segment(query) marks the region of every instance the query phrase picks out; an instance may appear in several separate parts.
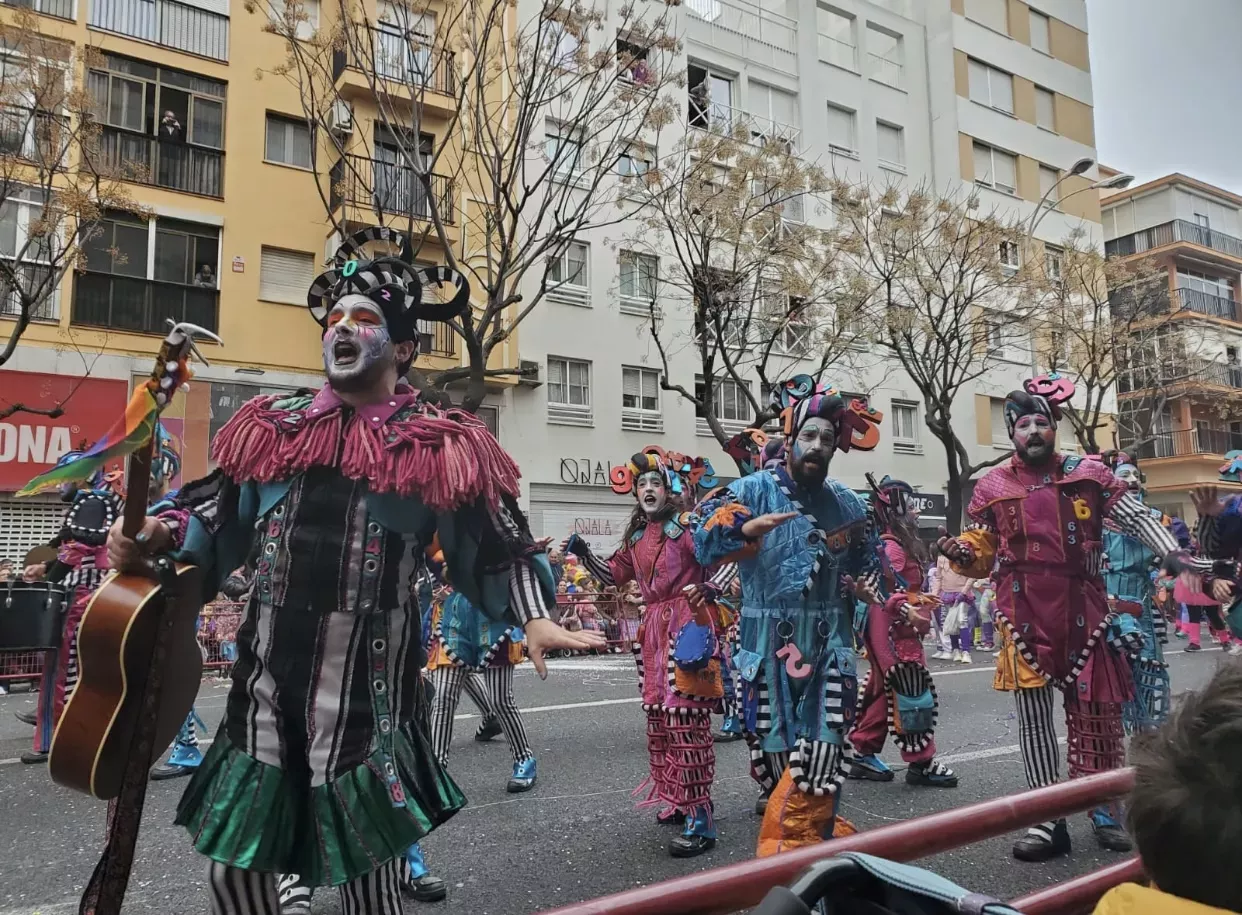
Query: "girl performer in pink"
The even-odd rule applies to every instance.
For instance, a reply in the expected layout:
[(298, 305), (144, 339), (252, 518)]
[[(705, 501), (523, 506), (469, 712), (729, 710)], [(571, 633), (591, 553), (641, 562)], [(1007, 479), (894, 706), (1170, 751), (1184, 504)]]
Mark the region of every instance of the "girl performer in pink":
[(694, 857), (713, 848), (717, 837), (709, 795), (715, 767), (711, 714), (719, 709), (723, 691), (714, 630), (706, 604), (715, 602), (721, 589), (696, 561), (688, 514), (676, 509), (684, 484), (659, 454), (648, 451), (634, 455), (627, 468), (613, 468), (614, 488), (624, 492), (631, 485), (637, 501), (619, 550), (606, 560), (595, 556), (587, 542), (574, 534), (563, 544), (563, 551), (577, 555), (592, 574), (607, 586), (636, 580), (646, 606), (635, 645), (643, 707), (646, 712), (650, 775), (650, 803), (664, 805), (656, 817), (660, 823), (684, 823), (683, 833), (670, 842), (669, 853), (675, 857)]

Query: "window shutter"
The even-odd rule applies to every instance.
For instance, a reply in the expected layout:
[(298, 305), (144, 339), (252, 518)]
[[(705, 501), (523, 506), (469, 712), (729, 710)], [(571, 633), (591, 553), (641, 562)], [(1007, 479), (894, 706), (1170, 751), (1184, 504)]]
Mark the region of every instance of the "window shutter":
[(647, 371), (641, 373), (642, 389), (642, 393), (645, 398), (655, 398), (658, 396), (657, 385), (657, 375), (653, 372)]
[(640, 393), (640, 374), (637, 369), (623, 369), (623, 397), (638, 397)]
[(260, 279), (260, 300), (292, 304), (302, 304), (306, 298), (306, 291), (313, 279), (314, 271), (314, 256), (308, 253), (288, 251), (264, 246), (261, 250)]

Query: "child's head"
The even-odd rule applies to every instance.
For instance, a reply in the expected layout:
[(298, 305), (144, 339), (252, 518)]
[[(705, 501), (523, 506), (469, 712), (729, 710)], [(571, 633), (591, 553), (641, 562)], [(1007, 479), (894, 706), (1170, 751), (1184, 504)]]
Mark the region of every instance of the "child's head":
[(1187, 694), (1160, 730), (1135, 739), (1129, 757), (1136, 770), (1136, 786), (1129, 802), (1128, 823), (1149, 876), (1161, 891), (1196, 902), (1233, 911), (1242, 911), (1242, 870), (1236, 866), (1236, 853), (1242, 843), (1242, 696), (1242, 663), (1224, 663), (1203, 690)]

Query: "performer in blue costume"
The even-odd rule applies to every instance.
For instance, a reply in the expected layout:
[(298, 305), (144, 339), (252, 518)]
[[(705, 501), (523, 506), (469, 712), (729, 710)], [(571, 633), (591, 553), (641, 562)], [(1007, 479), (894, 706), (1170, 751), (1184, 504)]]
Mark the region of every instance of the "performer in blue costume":
[[(140, 570), (149, 554), (162, 552), (197, 565), (204, 576), (204, 600), (216, 596), (221, 580), (258, 547), (255, 579), (237, 638), (238, 655), (224, 721), (179, 803), (177, 819), (209, 862), (207, 883), (213, 915), (267, 915), (278, 910), (277, 874), (298, 873), (314, 886), (337, 886), (344, 915), (401, 915), (400, 867), (411, 845), (452, 816), (466, 800), (431, 752), (416, 583), (427, 545), (438, 535), (454, 584), (490, 617), (522, 625), (531, 659), (542, 674), (545, 650), (602, 648), (605, 640), (590, 633), (567, 633), (550, 618), (555, 590), (545, 551), (537, 547), (517, 503), (518, 470), (481, 421), (464, 411), (439, 409), (401, 382), (417, 353), (419, 320), (452, 320), (470, 307), (466, 278), (446, 268), (414, 268), (407, 240), (385, 228), (372, 228), (349, 239), (307, 295), (311, 313), (322, 330), (326, 384), (316, 395), (266, 395), (247, 402), (212, 441), (217, 471), (180, 489), (170, 510), (149, 518), (133, 540), (114, 524), (107, 546), (116, 568)], [(423, 301), (424, 284), (453, 290), (443, 301)], [(402, 256), (363, 254), (367, 244), (400, 249)]]
[[(1129, 734), (1157, 728), (1169, 714), (1171, 690), (1167, 664), (1164, 659), (1163, 645), (1167, 643), (1167, 628), (1162, 614), (1154, 606), (1154, 574), (1161, 560), (1150, 548), (1106, 519), (1103, 534), (1103, 551), (1105, 556), (1104, 581), (1109, 601), (1118, 617), (1109, 636), (1118, 641), (1127, 639), (1133, 625), (1142, 636), (1142, 648), (1137, 650), (1132, 639), (1128, 653), (1134, 681), (1134, 698), (1123, 705), (1123, 724)], [(1114, 466), (1114, 474), (1137, 500), (1142, 501), (1145, 494), (1141, 472), (1126, 454), (1118, 454)], [(1159, 510), (1151, 509), (1151, 514), (1167, 526), (1171, 523)]]
[(694, 520), (698, 561), (706, 566), (737, 559), (743, 588), (739, 650), (734, 662), (742, 683), (742, 717), (752, 759), (752, 775), (770, 795), (760, 836), (760, 856), (828, 839), (836, 830), (836, 807), (850, 750), (845, 736), (854, 722), (857, 691), (853, 622), (856, 595), (870, 603), (879, 603), (879, 541), (868, 528), (866, 503), (847, 486), (826, 476), (836, 450), (870, 450), (878, 443), (880, 414), (803, 374), (774, 390), (772, 407), (781, 413), (787, 445), (783, 461), (732, 483), (721, 496), (704, 504)]

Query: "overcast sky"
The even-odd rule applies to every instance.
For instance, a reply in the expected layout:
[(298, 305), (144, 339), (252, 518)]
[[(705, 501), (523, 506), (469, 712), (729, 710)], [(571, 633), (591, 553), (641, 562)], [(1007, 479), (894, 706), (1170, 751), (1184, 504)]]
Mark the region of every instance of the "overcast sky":
[(1133, 174), (1142, 182), (1177, 171), (1242, 194), (1242, 0), (1087, 0), (1098, 150), (1102, 163)]

